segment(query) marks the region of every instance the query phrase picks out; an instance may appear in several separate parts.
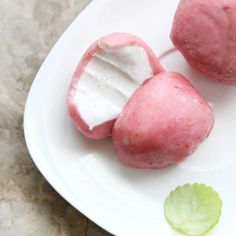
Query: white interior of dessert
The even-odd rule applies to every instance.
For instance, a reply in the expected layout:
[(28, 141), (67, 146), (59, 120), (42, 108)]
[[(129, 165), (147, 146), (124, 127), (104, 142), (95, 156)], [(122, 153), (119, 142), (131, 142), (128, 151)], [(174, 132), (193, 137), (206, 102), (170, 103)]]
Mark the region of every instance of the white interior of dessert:
[(83, 73), (78, 81), (74, 98), (74, 102), (77, 104), (77, 108), (82, 118), (88, 125), (90, 129), (94, 128), (96, 126), (113, 119), (117, 118), (120, 112), (122, 111), (128, 100), (137, 88), (147, 79), (152, 77), (153, 73), (147, 54), (143, 48), (138, 46), (125, 46), (127, 47), (114, 48), (104, 47), (95, 54), (93, 56), (85, 68)]

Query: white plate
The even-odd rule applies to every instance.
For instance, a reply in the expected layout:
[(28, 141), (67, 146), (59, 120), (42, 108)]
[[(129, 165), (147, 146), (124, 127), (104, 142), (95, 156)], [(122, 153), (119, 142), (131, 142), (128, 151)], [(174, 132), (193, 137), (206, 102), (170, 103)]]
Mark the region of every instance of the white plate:
[[(236, 87), (222, 85), (206, 79), (190, 68), (179, 53), (173, 49), (169, 36), (173, 16), (179, 0), (94, 0), (90, 5), (72, 24), (53, 48), (40, 70), (32, 86), (26, 105), (24, 124), (26, 141), (31, 155), (35, 163), (51, 185), (69, 202), (76, 208), (102, 227), (115, 235), (124, 236), (134, 236), (153, 235), (167, 236), (178, 235), (168, 225), (163, 215), (163, 204), (164, 200), (171, 190), (180, 185), (191, 182), (203, 182), (212, 186), (219, 191), (224, 203), (222, 217), (217, 227), (212, 231), (211, 235), (236, 235), (235, 217), (236, 207), (236, 191), (235, 187), (236, 179)], [(162, 170), (142, 171), (124, 167), (117, 159), (110, 140), (92, 141), (85, 138), (74, 127), (69, 117), (65, 101), (68, 87), (73, 73), (83, 53), (92, 42), (101, 36), (116, 31), (124, 31), (132, 33), (141, 37), (152, 47), (161, 60), (166, 69), (181, 72), (192, 80), (195, 85), (212, 105), (216, 116), (216, 121), (214, 129), (209, 139), (189, 159), (177, 166)]]

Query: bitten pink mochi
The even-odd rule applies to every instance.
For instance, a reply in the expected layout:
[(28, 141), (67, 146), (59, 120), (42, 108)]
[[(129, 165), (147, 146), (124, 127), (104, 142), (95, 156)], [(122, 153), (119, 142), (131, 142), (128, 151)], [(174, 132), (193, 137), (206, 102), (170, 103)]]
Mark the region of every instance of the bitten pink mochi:
[(100, 139), (111, 135), (113, 126), (118, 116), (126, 104), (128, 100), (137, 89), (147, 80), (151, 78), (156, 74), (165, 71), (148, 45), (137, 37), (127, 33), (113, 33), (98, 40), (89, 48), (81, 60), (75, 72), (68, 92), (67, 101), (71, 117), (78, 128), (85, 136), (94, 139)]

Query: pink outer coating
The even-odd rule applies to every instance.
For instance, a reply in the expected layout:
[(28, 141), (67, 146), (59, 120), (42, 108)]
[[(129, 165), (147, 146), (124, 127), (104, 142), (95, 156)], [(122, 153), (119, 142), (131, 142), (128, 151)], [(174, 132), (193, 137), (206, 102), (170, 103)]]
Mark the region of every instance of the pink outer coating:
[(184, 56), (189, 63), (192, 66), (209, 77), (228, 84), (236, 84), (236, 0), (181, 0), (175, 15), (171, 34), (171, 38), (175, 46)]
[(186, 78), (177, 73), (169, 72), (163, 72), (154, 77), (136, 91), (129, 101), (117, 120), (114, 126), (112, 138), (119, 157), (122, 162), (130, 167), (146, 169), (159, 168), (163, 168), (176, 163), (184, 159), (195, 151), (200, 143), (209, 135), (214, 123), (214, 117), (211, 109), (207, 103)]
[(75, 96), (77, 84), (86, 66), (95, 53), (105, 46), (113, 47), (113, 48), (129, 46), (134, 45), (142, 47), (146, 51), (154, 74), (164, 71), (163, 67), (160, 64), (157, 58), (154, 53), (147, 44), (140, 39), (135, 36), (131, 35), (127, 33), (114, 33), (107, 36), (103, 37), (97, 41), (88, 49), (84, 55), (73, 76), (71, 84), (68, 92), (67, 101), (69, 112), (75, 124), (85, 136), (94, 139), (101, 139), (111, 135), (113, 126), (116, 120), (110, 120), (102, 124), (97, 125), (91, 131), (85, 121), (82, 118), (76, 106), (76, 104), (73, 100), (74, 96)]

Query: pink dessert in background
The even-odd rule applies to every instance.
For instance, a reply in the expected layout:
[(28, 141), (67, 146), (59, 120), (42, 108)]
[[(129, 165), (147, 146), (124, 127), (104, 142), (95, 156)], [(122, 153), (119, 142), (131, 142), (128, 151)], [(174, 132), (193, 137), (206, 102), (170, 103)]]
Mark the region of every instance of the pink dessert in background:
[(148, 45), (137, 37), (127, 33), (113, 33), (98, 40), (87, 50), (80, 62), (74, 74), (69, 90), (67, 100), (70, 114), (75, 124), (84, 135), (93, 139), (100, 139), (111, 135), (113, 126), (117, 117), (122, 110), (129, 98), (133, 93), (142, 83), (156, 74), (165, 71)]
[(214, 117), (211, 109), (205, 100), (185, 77), (177, 73), (169, 72), (163, 72), (154, 77), (138, 89), (131, 98), (117, 120), (114, 126), (112, 138), (119, 157), (122, 162), (127, 165), (136, 168), (163, 168), (181, 161), (194, 152), (200, 144), (207, 138), (214, 124)]
[(181, 0), (175, 15), (171, 34), (171, 38), (175, 46), (184, 56), (190, 65), (211, 78), (227, 84), (236, 84), (236, 4), (236, 0)]

